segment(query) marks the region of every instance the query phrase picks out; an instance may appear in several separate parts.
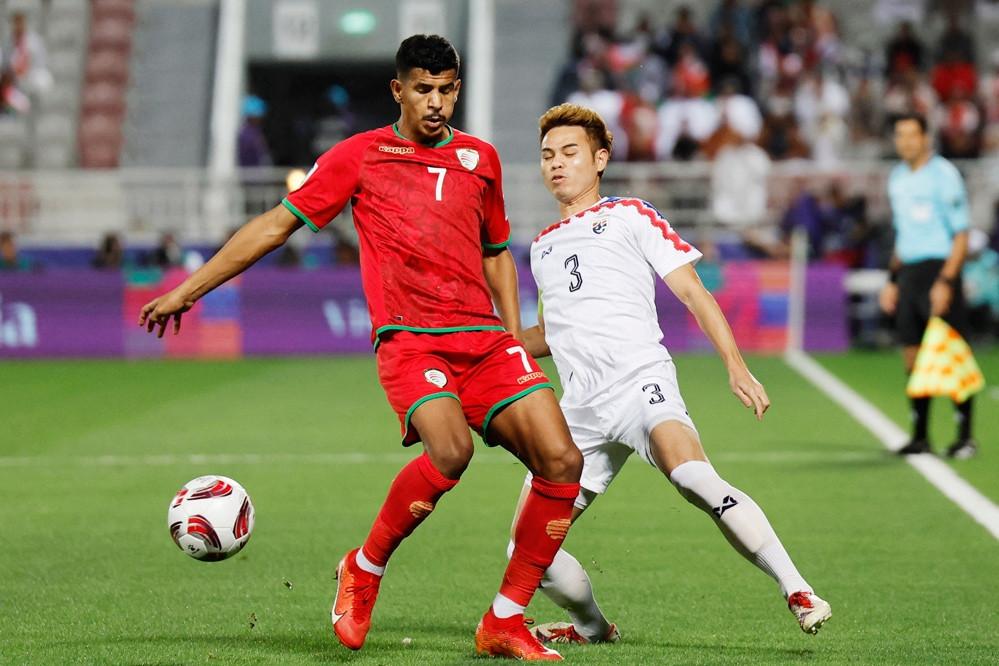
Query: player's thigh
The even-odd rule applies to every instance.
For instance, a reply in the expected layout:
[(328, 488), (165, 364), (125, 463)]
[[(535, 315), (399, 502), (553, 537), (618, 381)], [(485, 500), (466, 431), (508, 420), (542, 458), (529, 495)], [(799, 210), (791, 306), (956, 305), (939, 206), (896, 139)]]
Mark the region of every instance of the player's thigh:
[(460, 477), (472, 458), (474, 447), (468, 426), (459, 401), (446, 395), (422, 403), (413, 412), (410, 418), (411, 427), (418, 432), (428, 456), (436, 468), (445, 476), (452, 479)]
[(433, 460), (435, 452), (447, 452), (456, 449), (471, 450), (471, 440), (461, 407), (456, 380), (451, 366), (445, 359), (431, 351), (434, 341), (425, 336), (401, 333), (380, 345), (377, 354), (379, 378), (391, 406), (398, 416), (405, 446), (424, 440)]
[(707, 460), (697, 430), (689, 415), (680, 391), (674, 364), (671, 360), (653, 365), (639, 373), (629, 380), (623, 394), (626, 399), (622, 401), (624, 409), (620, 417), (622, 421), (623, 441), (633, 448), (642, 459), (661, 470), (668, 475), (676, 466), (690, 460)]
[(481, 434), (486, 444), (492, 446), (499, 445), (514, 453), (534, 473), (552, 482), (577, 481), (582, 459), (573, 443), (548, 378), (519, 342), (506, 332), (478, 336), (482, 349), (474, 366), (462, 374), (459, 394), (468, 423)]

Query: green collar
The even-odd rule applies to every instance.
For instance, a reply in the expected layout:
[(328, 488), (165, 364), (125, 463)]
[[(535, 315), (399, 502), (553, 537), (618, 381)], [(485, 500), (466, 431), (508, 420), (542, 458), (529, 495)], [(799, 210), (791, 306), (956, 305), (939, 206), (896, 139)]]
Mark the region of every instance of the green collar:
[[(444, 139), (432, 146), (432, 148), (440, 148), (451, 142), (455, 135), (454, 129), (447, 125), (450, 134)], [(404, 140), (413, 142), (402, 134), (399, 130), (397, 123), (393, 123), (392, 128), (396, 136)]]

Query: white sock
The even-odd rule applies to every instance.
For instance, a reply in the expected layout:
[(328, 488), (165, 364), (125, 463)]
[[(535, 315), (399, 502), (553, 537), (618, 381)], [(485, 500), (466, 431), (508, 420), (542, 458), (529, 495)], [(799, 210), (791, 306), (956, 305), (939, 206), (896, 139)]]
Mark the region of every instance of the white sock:
[[(579, 633), (591, 640), (601, 640), (607, 636), (611, 626), (600, 609), (594, 597), (590, 580), (585, 570), (573, 556), (563, 549), (559, 549), (552, 563), (545, 572), (540, 585), (541, 591), (555, 604), (566, 611)], [(507, 558), (511, 557), (515, 545), (511, 539), (507, 549)]]
[(363, 548), (359, 548), (355, 557), (355, 561), (359, 568), (369, 573), (379, 576), (383, 576), (385, 572), (385, 567), (374, 564), (364, 555)]
[(777, 581), (785, 598), (796, 591), (813, 591), (797, 570), (762, 510), (750, 497), (721, 479), (709, 463), (702, 461), (689, 461), (676, 467), (670, 476), (672, 482), (687, 500), (713, 517), (732, 546), (747, 559)]
[(596, 602), (588, 575), (577, 559), (563, 549), (559, 549), (550, 567), (546, 570), (540, 585), (541, 591), (555, 604), (567, 611), (577, 631), (591, 641), (603, 640), (609, 633), (610, 625)]
[(494, 599), (492, 606), (493, 613), (497, 618), (504, 619), (517, 615), (521, 615), (525, 612), (526, 608), (516, 603), (512, 600), (502, 594), (498, 593)]

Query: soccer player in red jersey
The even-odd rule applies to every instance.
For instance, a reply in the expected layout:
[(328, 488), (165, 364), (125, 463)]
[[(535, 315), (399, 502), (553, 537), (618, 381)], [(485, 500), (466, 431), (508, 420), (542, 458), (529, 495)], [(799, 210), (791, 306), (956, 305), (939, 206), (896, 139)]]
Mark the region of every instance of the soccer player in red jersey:
[(338, 565), (338, 588), (331, 615), (339, 642), (354, 650), (363, 646), (381, 578), (393, 550), (431, 513), (440, 498), (456, 485), (474, 453), (469, 424), (490, 444), (505, 447), (530, 469), (535, 478), (515, 530), (515, 548), (498, 593), (475, 632), (478, 653), (532, 660), (562, 660), (559, 654), (538, 642), (524, 626), (523, 612), (566, 535), (583, 465), (548, 380), (515, 336), (521, 332), (515, 263), (508, 249), (509, 226), (504, 209), (499, 158), (492, 145), (448, 126), (460, 88), (458, 56), (451, 44), (440, 36), (416, 35), (403, 41), (396, 55), (397, 76), (390, 89), (402, 112), (397, 123), (345, 139), (321, 156), (301, 187), (274, 208), (250, 221), (207, 263), (176, 288), (143, 306), (138, 324), (162, 336), (172, 320), (174, 333), (179, 332), (182, 315), (201, 297), (281, 245), (302, 225), (318, 232), (350, 202), (360, 241), (361, 271), (373, 327), (379, 377), (389, 401), (400, 419), (404, 446), (423, 441), (424, 452), (399, 471), (363, 545), (348, 552)]

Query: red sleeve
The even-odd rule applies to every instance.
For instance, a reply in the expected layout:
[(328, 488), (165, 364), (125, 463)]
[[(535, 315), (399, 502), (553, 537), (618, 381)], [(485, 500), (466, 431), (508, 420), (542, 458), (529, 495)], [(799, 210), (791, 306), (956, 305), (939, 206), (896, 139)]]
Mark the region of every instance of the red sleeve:
[(494, 178), (490, 183), (486, 192), (483, 215), (482, 243), (485, 248), (492, 249), (504, 249), (510, 242), (510, 225), (506, 215), (502, 182), (502, 169), (498, 155), (493, 147), (489, 145), (489, 153), (494, 164)]
[(337, 144), (320, 156), (300, 187), (283, 199), (282, 204), (313, 230), (317, 232), (332, 221), (342, 210), (354, 194), (358, 185), (363, 153), (371, 139), (364, 133), (349, 138)]

